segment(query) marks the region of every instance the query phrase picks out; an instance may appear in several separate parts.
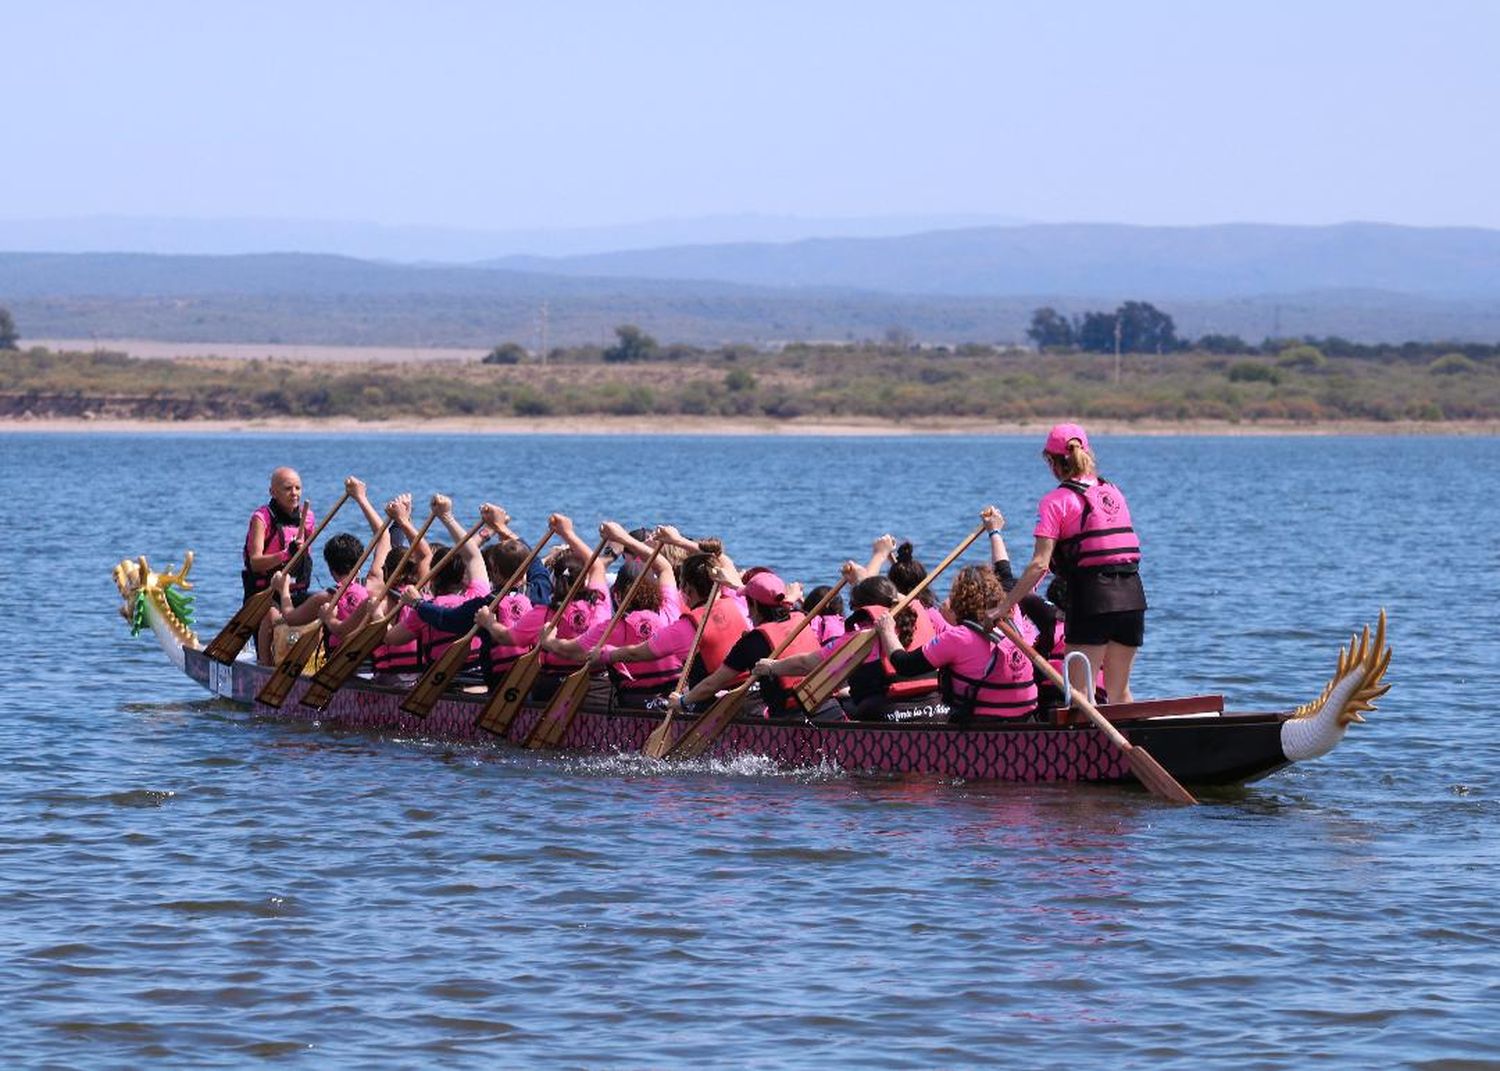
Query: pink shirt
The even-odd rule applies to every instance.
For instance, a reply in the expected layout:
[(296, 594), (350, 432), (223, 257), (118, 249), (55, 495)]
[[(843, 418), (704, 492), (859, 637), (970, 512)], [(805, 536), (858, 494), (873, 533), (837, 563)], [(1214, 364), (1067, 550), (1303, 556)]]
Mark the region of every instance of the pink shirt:
[[(965, 626), (945, 625), (944, 629), (921, 649), (929, 663), (936, 668), (950, 667), (957, 672), (971, 678), (983, 678), (993, 650), (993, 644), (985, 637)], [(1035, 626), (1026, 617), (1014, 612), (1011, 619), (1027, 642), (1034, 644), (1037, 634)], [(1029, 664), (1024, 654), (1007, 641), (1001, 644), (1006, 653), (1020, 658), (1019, 664)]]
[(820, 646), (846, 633), (846, 625), (844, 619), (836, 614), (823, 614), (812, 619), (807, 627), (817, 638)]
[[(1082, 524), (1084, 501), (1078, 493), (1063, 487), (1056, 487), (1041, 498), (1038, 509), (1038, 519), (1033, 536), (1059, 540), (1078, 534)], [(1086, 478), (1075, 481), (1086, 486), (1091, 486), (1097, 480)]]

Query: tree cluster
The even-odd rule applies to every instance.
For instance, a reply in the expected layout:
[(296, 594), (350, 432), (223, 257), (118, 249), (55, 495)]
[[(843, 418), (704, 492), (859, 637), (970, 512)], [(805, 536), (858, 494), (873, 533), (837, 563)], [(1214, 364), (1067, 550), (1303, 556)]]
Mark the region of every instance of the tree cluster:
[(0, 306), (0, 350), (16, 350), (19, 337), (12, 315), (7, 308)]
[(1184, 348), (1182, 341), (1177, 338), (1175, 324), (1171, 316), (1147, 302), (1127, 301), (1112, 312), (1089, 311), (1070, 319), (1051, 307), (1041, 307), (1034, 311), (1027, 335), (1041, 350), (1076, 349), (1084, 352), (1165, 353)]

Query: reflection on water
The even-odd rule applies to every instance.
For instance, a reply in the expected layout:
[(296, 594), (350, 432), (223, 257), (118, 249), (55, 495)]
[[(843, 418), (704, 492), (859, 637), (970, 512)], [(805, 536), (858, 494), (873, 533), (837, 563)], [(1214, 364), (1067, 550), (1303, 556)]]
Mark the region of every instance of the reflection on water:
[[(1031, 505), (1046, 485), (1031, 440), (796, 441), (607, 439), (24, 437), (0, 438), (0, 490), (29, 509), (5, 550), (3, 594), (15, 619), (64, 577), (71, 597), (46, 606), (46, 627), (14, 629), (1, 670), (0, 735), (5, 774), (0, 921), (7, 939), (7, 1055), (15, 1065), (136, 1066), (150, 1061), (233, 1067), (265, 1059), (323, 1065), (942, 1066), (1075, 1063), (1366, 1066), (1500, 1060), (1488, 1012), (1495, 1004), (1497, 750), (1481, 701), (1497, 678), (1487, 645), (1453, 640), (1500, 634), (1496, 569), (1453, 569), (1450, 549), (1494, 528), (1494, 503), (1439, 473), (1453, 449), (1450, 440), (1116, 440), (1099, 443), (1105, 474), (1127, 486), (1146, 541), (1152, 612), (1139, 678), (1142, 693), (1227, 692), (1235, 708), (1279, 708), (1317, 694), (1342, 640), (1384, 605), (1391, 611), (1394, 691), (1333, 755), (1181, 811), (1134, 791), (779, 770), (758, 758), (670, 767), (633, 757), (557, 756), (362, 734), (253, 715), (204, 694), (119, 623), (107, 570), (125, 554), (172, 561), (194, 548), (199, 614), (211, 628), (234, 608), (243, 524), (273, 460), (294, 459), (320, 508), (352, 467), (380, 494), (429, 487), (434, 472), (462, 505), (498, 498), (531, 530), (554, 508), (590, 524), (602, 506), (630, 525), (664, 519), (726, 537), (741, 566), (765, 561), (813, 583), (886, 529), (913, 538), (929, 562), (948, 550), (989, 500), (1009, 515), (1012, 554), (1025, 555)], [(1477, 472), (1500, 462), (1500, 443), (1472, 439), (1463, 451)], [(672, 475), (643, 478), (631, 459), (648, 449)], [(114, 474), (149, 474), (150, 495)], [(79, 524), (79, 501), (108, 523)], [(889, 479), (903, 465), (924, 480)]]

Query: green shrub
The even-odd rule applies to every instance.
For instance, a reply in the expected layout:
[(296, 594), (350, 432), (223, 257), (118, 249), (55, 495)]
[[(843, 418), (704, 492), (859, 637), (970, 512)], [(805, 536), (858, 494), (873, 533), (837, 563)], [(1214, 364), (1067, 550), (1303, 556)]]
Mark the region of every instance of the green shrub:
[(1284, 368), (1312, 371), (1326, 367), (1327, 359), (1317, 347), (1305, 344), (1288, 347), (1282, 350), (1277, 358), (1277, 365)]
[(1461, 353), (1453, 352), (1439, 357), (1428, 365), (1428, 372), (1439, 375), (1450, 375), (1471, 374), (1479, 371), (1481, 367), (1478, 363)]
[(1260, 362), (1252, 361), (1240, 361), (1229, 367), (1228, 378), (1231, 382), (1265, 382), (1274, 385), (1279, 383), (1281, 378), (1276, 368)]
[(731, 392), (752, 391), (757, 385), (757, 378), (749, 371), (742, 368), (734, 368), (725, 374), (723, 381), (724, 388)]

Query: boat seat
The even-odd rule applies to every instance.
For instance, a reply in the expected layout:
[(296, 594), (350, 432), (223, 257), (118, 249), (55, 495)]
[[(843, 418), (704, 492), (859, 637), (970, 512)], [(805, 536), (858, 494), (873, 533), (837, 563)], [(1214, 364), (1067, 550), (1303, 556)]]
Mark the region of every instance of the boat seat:
[[(1106, 704), (1099, 706), (1099, 710), (1110, 722), (1116, 722), (1171, 715), (1181, 715), (1207, 713), (1222, 713), (1224, 709), (1224, 695), (1200, 695), (1134, 702), (1126, 704)], [(1055, 724), (1061, 726), (1080, 723), (1089, 720), (1081, 713), (1071, 709), (1058, 709), (1053, 712)]]

